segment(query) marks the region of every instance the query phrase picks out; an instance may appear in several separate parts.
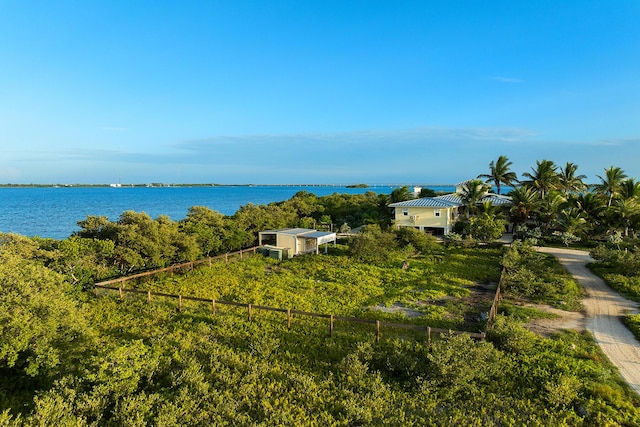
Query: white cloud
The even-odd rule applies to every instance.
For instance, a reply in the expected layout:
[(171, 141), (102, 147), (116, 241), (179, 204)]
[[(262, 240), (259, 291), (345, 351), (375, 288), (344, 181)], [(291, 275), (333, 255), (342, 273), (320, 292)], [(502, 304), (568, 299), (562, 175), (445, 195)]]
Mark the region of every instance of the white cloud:
[(493, 80), (503, 83), (522, 83), (523, 81), (522, 79), (510, 77), (496, 76), (497, 77), (492, 77), (492, 81)]
[(618, 138), (616, 139), (604, 139), (595, 141), (591, 143), (591, 145), (604, 146), (619, 146), (633, 144), (631, 145), (640, 144), (640, 138)]
[(197, 152), (217, 151), (222, 146), (250, 145), (256, 147), (283, 147), (295, 145), (303, 145), (307, 148), (315, 147), (326, 148), (344, 148), (355, 145), (365, 145), (369, 146), (383, 144), (410, 144), (440, 141), (452, 141), (465, 142), (480, 141), (513, 142), (524, 140), (536, 135), (532, 130), (516, 128), (457, 128), (435, 127), (419, 127), (421, 128), (390, 130), (368, 130), (328, 133), (270, 134), (222, 136), (183, 141), (173, 145), (175, 149)]

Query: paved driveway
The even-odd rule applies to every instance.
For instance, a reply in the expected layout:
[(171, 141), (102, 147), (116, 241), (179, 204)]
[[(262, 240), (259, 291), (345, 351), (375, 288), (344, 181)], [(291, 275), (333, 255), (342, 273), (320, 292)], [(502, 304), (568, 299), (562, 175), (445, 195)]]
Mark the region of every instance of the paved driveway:
[(636, 392), (640, 395), (640, 345), (631, 332), (622, 324), (621, 320), (625, 313), (639, 313), (639, 303), (625, 299), (607, 285), (604, 281), (589, 270), (586, 265), (593, 260), (586, 251), (557, 248), (538, 247), (538, 251), (555, 255), (562, 264), (586, 290), (586, 297), (583, 301), (586, 312), (586, 329), (592, 333), (597, 343), (612, 363), (617, 366), (621, 375)]

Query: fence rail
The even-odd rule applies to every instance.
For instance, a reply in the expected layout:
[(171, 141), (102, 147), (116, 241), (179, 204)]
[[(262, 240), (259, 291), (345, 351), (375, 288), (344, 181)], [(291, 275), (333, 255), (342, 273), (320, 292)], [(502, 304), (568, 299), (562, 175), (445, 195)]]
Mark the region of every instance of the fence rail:
[(504, 276), (505, 278), (506, 269), (507, 268), (503, 267), (499, 281), (493, 301), (492, 305), (489, 311), (486, 323), (485, 330), (488, 330), (491, 324), (497, 315), (499, 304), (502, 298), (502, 291)]
[(208, 264), (211, 265), (213, 261), (218, 261), (224, 259), (227, 263), (231, 257), (238, 256), (242, 260), (244, 254), (249, 252), (255, 254), (259, 246), (255, 246), (250, 248), (213, 257), (204, 258), (199, 260), (177, 264), (167, 267), (117, 278), (99, 282), (98, 285), (107, 285), (115, 283), (123, 283), (127, 281), (155, 275), (158, 274), (167, 272), (172, 273), (177, 270), (181, 270), (187, 268), (191, 270), (196, 266), (204, 264)]
[(183, 306), (183, 301), (205, 302), (211, 305), (212, 314), (216, 315), (216, 307), (219, 305), (226, 305), (247, 308), (247, 320), (251, 321), (253, 317), (253, 310), (259, 310), (286, 313), (287, 317), (287, 328), (291, 330), (291, 320), (293, 315), (329, 319), (329, 334), (333, 337), (334, 325), (336, 321), (342, 322), (375, 325), (376, 341), (380, 340), (382, 328), (390, 328), (405, 329), (425, 332), (428, 341), (430, 344), (432, 333), (439, 333), (464, 334), (468, 335), (472, 338), (481, 340), (485, 340), (485, 333), (478, 333), (463, 331), (457, 331), (426, 326), (361, 318), (341, 316), (330, 314), (312, 312), (294, 309), (267, 306), (208, 298), (170, 294), (158, 292), (153, 293), (149, 290), (130, 289), (105, 285), (101, 283), (93, 285), (97, 297), (98, 289), (114, 291), (118, 291), (120, 299), (123, 299), (125, 293), (139, 294), (145, 294), (149, 303), (152, 301), (152, 297), (163, 297), (178, 300), (178, 310), (182, 312)]
[[(97, 297), (98, 289), (118, 291), (121, 301), (124, 293), (145, 294), (150, 304), (153, 296), (178, 300), (178, 310), (182, 311), (183, 301), (205, 302), (211, 304), (212, 314), (216, 314), (217, 305), (226, 305), (247, 308), (247, 319), (251, 322), (253, 315), (253, 310), (259, 310), (286, 313), (287, 317), (287, 328), (291, 329), (291, 320), (294, 315), (329, 319), (329, 334), (333, 335), (335, 321), (343, 322), (375, 325), (376, 331), (376, 341), (380, 339), (381, 333), (381, 328), (390, 328), (426, 331), (427, 341), (431, 343), (431, 333), (465, 334), (475, 339), (485, 340), (486, 332), (478, 333), (445, 329), (418, 325), (361, 318), (338, 316), (332, 314), (318, 313), (294, 309), (274, 307), (199, 297), (178, 295), (144, 290), (124, 288), (124, 284), (128, 281), (167, 272), (173, 273), (175, 271), (187, 268), (191, 270), (196, 266), (204, 264), (211, 265), (213, 261), (222, 261), (228, 262), (231, 257), (238, 256), (242, 260), (244, 254), (250, 252), (254, 255), (259, 247), (255, 246), (240, 251), (229, 253), (214, 257), (205, 258), (200, 260), (178, 264), (168, 267), (135, 274), (129, 276), (107, 280), (94, 284), (94, 291)], [(505, 269), (503, 268), (492, 306), (488, 314), (485, 332), (496, 316), (501, 296), (501, 290)], [(108, 285), (118, 284), (117, 288)]]

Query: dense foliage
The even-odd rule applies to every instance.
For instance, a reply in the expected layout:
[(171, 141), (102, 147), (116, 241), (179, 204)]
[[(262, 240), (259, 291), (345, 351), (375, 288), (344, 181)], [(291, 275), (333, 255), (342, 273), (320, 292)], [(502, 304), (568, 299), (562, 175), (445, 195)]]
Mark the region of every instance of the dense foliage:
[(635, 244), (627, 244), (622, 247), (618, 244), (610, 243), (609, 244), (600, 246), (592, 251), (591, 255), (597, 261), (591, 264), (591, 269), (599, 275), (613, 288), (622, 294), (636, 301), (640, 301), (640, 248)]
[[(0, 425), (166, 425), (388, 425), (443, 426), (453, 425), (632, 425), (640, 422), (637, 397), (630, 394), (589, 337), (569, 332), (550, 339), (537, 337), (506, 317), (498, 317), (486, 342), (475, 342), (465, 335), (444, 336), (428, 345), (421, 336), (385, 334), (377, 344), (368, 325), (341, 325), (331, 338), (322, 319), (296, 318), (290, 331), (279, 313), (260, 312), (249, 322), (244, 311), (222, 307), (214, 317), (206, 304), (189, 303), (178, 313), (174, 301), (156, 300), (151, 304), (132, 295), (120, 303), (116, 294), (89, 297), (66, 278), (45, 265), (46, 257), (37, 241), (6, 235), (0, 250), (1, 313), (22, 313), (13, 324), (8, 317), (0, 341)], [(431, 300), (417, 321), (446, 320), (448, 313), (455, 313), (456, 304), (439, 305), (437, 300), (454, 301), (469, 294), (469, 285), (494, 282), (500, 273), (500, 250), (452, 248), (420, 252), (401, 246), (384, 259), (360, 264), (342, 246), (323, 256), (306, 256), (283, 262), (257, 256), (230, 264), (219, 263), (181, 275), (137, 284), (141, 287), (277, 305), (293, 304), (337, 313), (366, 315), (366, 307)], [(23, 328), (37, 322), (38, 328)], [(401, 269), (408, 258), (410, 267)]]
[(545, 303), (562, 309), (578, 311), (581, 307), (580, 302), (582, 295), (582, 290), (575, 281), (560, 265), (554, 257), (535, 251), (531, 243), (516, 240), (505, 254), (503, 262), (505, 273), (503, 287), (506, 294), (510, 297), (524, 299), (538, 303)]

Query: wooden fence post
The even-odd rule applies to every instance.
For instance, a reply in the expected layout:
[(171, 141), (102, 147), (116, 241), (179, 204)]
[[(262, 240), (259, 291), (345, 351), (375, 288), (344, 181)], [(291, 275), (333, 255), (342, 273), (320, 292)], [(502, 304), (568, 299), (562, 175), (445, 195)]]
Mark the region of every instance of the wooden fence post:
[(248, 321), (251, 321), (252, 319), (252, 304), (248, 304)]
[(216, 313), (216, 304), (215, 299), (212, 299), (212, 315), (215, 315)]
[(331, 338), (333, 336), (334, 322), (334, 315), (331, 315), (330, 318), (330, 334)]
[(178, 297), (179, 301), (179, 305), (178, 310), (180, 312), (182, 312), (182, 297), (180, 294)]
[(427, 342), (429, 348), (431, 344), (431, 328), (429, 325), (427, 328)]
[(287, 309), (287, 329), (290, 330), (291, 328), (291, 309)]
[(376, 342), (378, 342), (380, 338), (380, 321), (378, 320), (376, 320)]
[(97, 297), (98, 295), (98, 291), (96, 286), (94, 284), (94, 296)]
[(123, 286), (119, 287), (119, 297), (122, 302), (123, 299), (123, 291), (122, 287)]
[(148, 303), (151, 303), (151, 292), (152, 291), (148, 290)]
[(240, 254), (240, 260), (244, 259), (243, 258), (243, 252), (241, 249)]
[(228, 253), (225, 253), (225, 263), (228, 263)]

